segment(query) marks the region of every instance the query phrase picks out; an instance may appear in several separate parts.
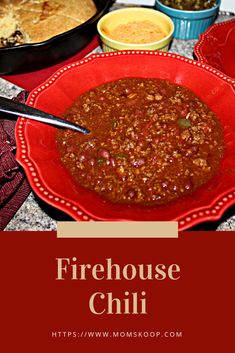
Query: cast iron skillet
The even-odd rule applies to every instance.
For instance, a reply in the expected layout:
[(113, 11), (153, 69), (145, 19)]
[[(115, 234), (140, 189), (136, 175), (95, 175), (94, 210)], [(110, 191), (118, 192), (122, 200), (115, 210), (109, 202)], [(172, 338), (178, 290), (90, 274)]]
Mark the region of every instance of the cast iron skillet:
[(97, 7), (97, 12), (94, 16), (84, 23), (78, 26), (73, 29), (63, 33), (43, 42), (32, 44), (26, 44), (15, 47), (0, 48), (0, 75), (20, 73), (32, 71), (53, 65), (73, 55), (88, 44), (96, 34), (96, 26), (99, 19), (108, 9), (111, 4), (112, 0), (94, 0)]

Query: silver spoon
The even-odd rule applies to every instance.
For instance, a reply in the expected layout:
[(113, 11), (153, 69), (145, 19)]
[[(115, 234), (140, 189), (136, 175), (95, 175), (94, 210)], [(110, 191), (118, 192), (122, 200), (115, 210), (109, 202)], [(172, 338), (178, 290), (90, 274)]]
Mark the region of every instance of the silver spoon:
[(16, 102), (10, 99), (3, 97), (0, 96), (0, 112), (8, 113), (13, 115), (20, 116), (34, 120), (66, 128), (71, 129), (75, 131), (82, 132), (83, 134), (87, 134), (91, 131), (74, 123), (65, 120), (53, 115), (34, 108), (21, 103)]

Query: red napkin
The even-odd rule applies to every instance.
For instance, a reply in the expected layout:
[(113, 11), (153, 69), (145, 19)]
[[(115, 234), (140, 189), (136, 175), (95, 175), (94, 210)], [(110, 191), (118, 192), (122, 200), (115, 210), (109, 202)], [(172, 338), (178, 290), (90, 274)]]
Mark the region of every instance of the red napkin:
[[(22, 169), (16, 161), (15, 156), (16, 145), (14, 133), (15, 129), (15, 120), (0, 119), (0, 230), (3, 230), (30, 193), (30, 187), (25, 177), (24, 173)], [(21, 102), (25, 102), (26, 98), (26, 92), (22, 92), (17, 96), (16, 100)]]
[(62, 67), (70, 63), (81, 59), (88, 54), (97, 47), (99, 46), (98, 36), (95, 36), (91, 42), (83, 49), (73, 56), (64, 61), (52, 66), (37, 71), (26, 73), (16, 75), (12, 75), (2, 76), (2, 78), (6, 79), (6, 80), (15, 84), (22, 88), (23, 88), (29, 91), (33, 89), (42, 83), (61, 67)]

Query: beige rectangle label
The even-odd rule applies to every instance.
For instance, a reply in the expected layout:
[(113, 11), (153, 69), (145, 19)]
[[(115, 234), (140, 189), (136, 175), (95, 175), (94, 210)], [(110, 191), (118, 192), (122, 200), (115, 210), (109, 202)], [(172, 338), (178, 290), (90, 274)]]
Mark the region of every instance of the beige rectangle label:
[(57, 237), (60, 238), (178, 238), (178, 222), (58, 222), (57, 227)]

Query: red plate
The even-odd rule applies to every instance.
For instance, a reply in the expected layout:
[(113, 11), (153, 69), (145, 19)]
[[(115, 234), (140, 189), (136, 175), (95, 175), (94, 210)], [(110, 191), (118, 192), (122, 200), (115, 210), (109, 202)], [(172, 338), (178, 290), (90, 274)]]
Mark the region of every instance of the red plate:
[(231, 77), (231, 78), (235, 79), (235, 19), (232, 20), (212, 25), (207, 31), (200, 35), (200, 39), (196, 44), (194, 50), (196, 57), (202, 62), (206, 63), (210, 65)]
[(218, 175), (191, 195), (162, 206), (152, 207), (129, 206), (111, 203), (102, 199), (99, 195), (82, 187), (75, 183), (60, 161), (55, 141), (57, 129), (48, 125), (22, 118), (18, 119), (16, 129), (17, 151), (17, 160), (24, 168), (33, 190), (46, 202), (66, 212), (76, 220), (82, 221), (97, 220), (114, 220), (121, 221), (125, 220), (138, 221), (179, 221), (179, 230), (185, 229), (204, 221), (219, 219), (225, 210), (235, 202), (235, 120), (232, 114), (235, 110), (235, 85), (228, 77), (209, 66), (178, 55), (157, 51), (153, 52), (137, 51), (124, 51), (92, 55), (80, 61), (66, 66), (59, 70), (43, 84), (31, 92), (27, 104), (56, 115), (61, 115), (78, 95), (103, 83), (125, 77), (160, 78), (169, 80), (177, 84), (186, 86), (200, 96), (219, 117), (224, 128), (226, 151)]

